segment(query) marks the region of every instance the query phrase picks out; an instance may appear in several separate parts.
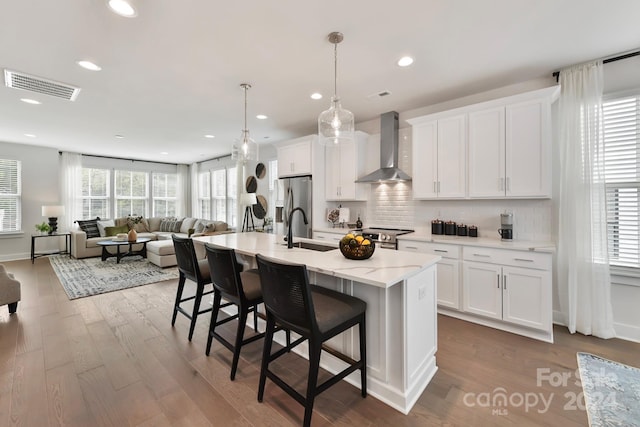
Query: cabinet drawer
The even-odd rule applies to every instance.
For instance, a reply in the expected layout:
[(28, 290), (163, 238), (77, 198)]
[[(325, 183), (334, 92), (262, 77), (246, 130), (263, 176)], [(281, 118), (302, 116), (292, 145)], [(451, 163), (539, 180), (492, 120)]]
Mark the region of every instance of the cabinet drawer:
[(412, 241), (398, 241), (398, 249), (401, 250), (412, 251), (437, 255), (441, 256), (442, 258), (459, 259), (460, 257), (460, 246), (456, 245), (452, 245), (435, 243)]
[(316, 240), (322, 240), (328, 242), (339, 242), (346, 232), (344, 234), (340, 234), (327, 232), (323, 232), (313, 231), (313, 239)]
[(463, 249), (463, 259), (466, 261), (472, 261), (513, 266), (545, 270), (551, 270), (552, 266), (552, 259), (551, 254), (538, 252), (528, 251), (506, 250), (493, 248), (473, 247), (465, 247)]

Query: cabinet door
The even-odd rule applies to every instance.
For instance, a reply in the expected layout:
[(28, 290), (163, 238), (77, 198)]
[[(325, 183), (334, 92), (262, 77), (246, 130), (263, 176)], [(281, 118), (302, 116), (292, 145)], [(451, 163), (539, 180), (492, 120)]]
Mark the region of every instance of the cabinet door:
[(340, 185), (342, 169), (341, 160), (341, 153), (338, 146), (327, 146), (325, 149), (325, 199), (331, 201), (340, 200)]
[(547, 101), (536, 100), (506, 106), (506, 197), (550, 197), (551, 193), (550, 166), (550, 132), (549, 105)]
[(464, 198), (466, 195), (466, 171), (467, 167), (466, 154), (466, 115), (458, 115), (449, 118), (438, 120), (437, 128), (438, 146), (438, 154), (437, 183), (438, 197), (445, 198)]
[(505, 111), (504, 106), (485, 110), (469, 113), (469, 196), (478, 198), (503, 197), (505, 193)]
[(460, 309), (459, 292), (459, 261), (448, 259), (443, 259), (437, 263), (437, 301), (438, 305), (456, 309)]
[(437, 197), (437, 167), (438, 163), (437, 126), (437, 121), (430, 122), (413, 126), (412, 142), (413, 174), (412, 180), (413, 196), (416, 199), (431, 199)]
[(307, 175), (312, 173), (311, 160), (311, 140), (306, 140), (308, 141), (299, 142), (289, 145), (284, 145), (277, 148), (278, 164), (278, 176), (282, 177), (302, 175)]
[(551, 273), (547, 271), (505, 266), (503, 270), (503, 320), (521, 325), (538, 329), (547, 330), (551, 327), (552, 316), (551, 307)]
[(471, 262), (463, 262), (463, 311), (497, 319), (502, 319), (501, 267), (496, 265)]

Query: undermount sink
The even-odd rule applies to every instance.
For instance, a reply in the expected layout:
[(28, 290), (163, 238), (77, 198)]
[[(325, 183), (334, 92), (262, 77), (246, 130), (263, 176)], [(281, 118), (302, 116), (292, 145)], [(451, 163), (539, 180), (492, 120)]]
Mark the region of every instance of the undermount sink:
[[(293, 246), (299, 248), (306, 249), (323, 252), (329, 251), (337, 249), (337, 246), (326, 245), (318, 243), (307, 242), (303, 241), (295, 242), (294, 241)], [(283, 244), (286, 245), (286, 243)]]

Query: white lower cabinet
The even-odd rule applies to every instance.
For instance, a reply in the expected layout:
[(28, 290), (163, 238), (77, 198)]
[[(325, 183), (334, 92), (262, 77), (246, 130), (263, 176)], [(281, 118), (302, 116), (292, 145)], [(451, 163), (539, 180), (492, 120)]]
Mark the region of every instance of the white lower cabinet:
[(443, 258), (437, 264), (437, 305), (455, 309), (460, 309), (460, 293), (459, 268), (460, 247), (456, 245), (436, 244), (423, 242), (407, 241), (398, 241), (398, 250), (412, 251), (432, 254), (441, 256)]
[(551, 255), (543, 253), (471, 247), (464, 247), (463, 252), (463, 311), (531, 328), (547, 331), (551, 330), (552, 318), (551, 295), (552, 291), (551, 270)]
[(405, 240), (399, 239), (398, 250), (422, 252), (439, 255), (443, 258), (437, 263), (437, 301), (439, 313), (549, 342), (553, 342), (552, 315), (552, 253), (521, 250), (511, 250), (497, 248)]
[(344, 229), (344, 232), (340, 233), (336, 233), (320, 231), (313, 230), (313, 234), (312, 236), (314, 240), (320, 240), (325, 241), (328, 243), (338, 243), (344, 235), (348, 233), (349, 229)]

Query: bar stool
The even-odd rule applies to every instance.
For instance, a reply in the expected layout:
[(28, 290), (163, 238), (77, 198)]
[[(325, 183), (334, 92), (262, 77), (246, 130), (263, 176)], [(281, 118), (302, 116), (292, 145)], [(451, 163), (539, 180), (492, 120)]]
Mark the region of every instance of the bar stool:
[[(267, 377), (305, 407), (303, 426), (310, 426), (315, 397), (351, 373), (359, 369), (361, 373), (361, 393), (364, 398), (367, 394), (366, 377), (366, 340), (365, 319), (366, 303), (360, 299), (332, 290), (309, 284), (308, 273), (305, 265), (285, 263), (257, 254), (256, 259), (260, 274), (263, 298), (266, 310), (267, 323), (259, 383), (258, 401), (262, 402)], [(276, 322), (283, 327), (299, 334), (300, 338), (291, 344), (291, 349), (308, 339), (309, 345), (309, 369), (306, 396), (302, 395), (269, 369), (269, 364), (287, 352), (288, 347), (271, 354), (271, 349)], [(321, 352), (324, 342), (356, 325), (359, 327), (359, 338), (360, 360), (356, 361), (332, 349), (331, 354), (346, 362), (349, 366), (320, 385), (317, 382)]]
[[(197, 258), (192, 239), (188, 238), (182, 238), (175, 235), (172, 235), (176, 259), (179, 271), (179, 280), (171, 325), (174, 326), (178, 312), (182, 313), (191, 320), (188, 338), (191, 342), (198, 314), (208, 313), (212, 308), (200, 310), (200, 306), (202, 297), (214, 293), (213, 289), (206, 292), (204, 290), (205, 286), (212, 283), (209, 269), (209, 265), (206, 259), (198, 260)], [(195, 295), (184, 298), (182, 296), (186, 279), (195, 282), (197, 286)], [(181, 307), (180, 304), (189, 300), (194, 300), (192, 312), (190, 313)]]

